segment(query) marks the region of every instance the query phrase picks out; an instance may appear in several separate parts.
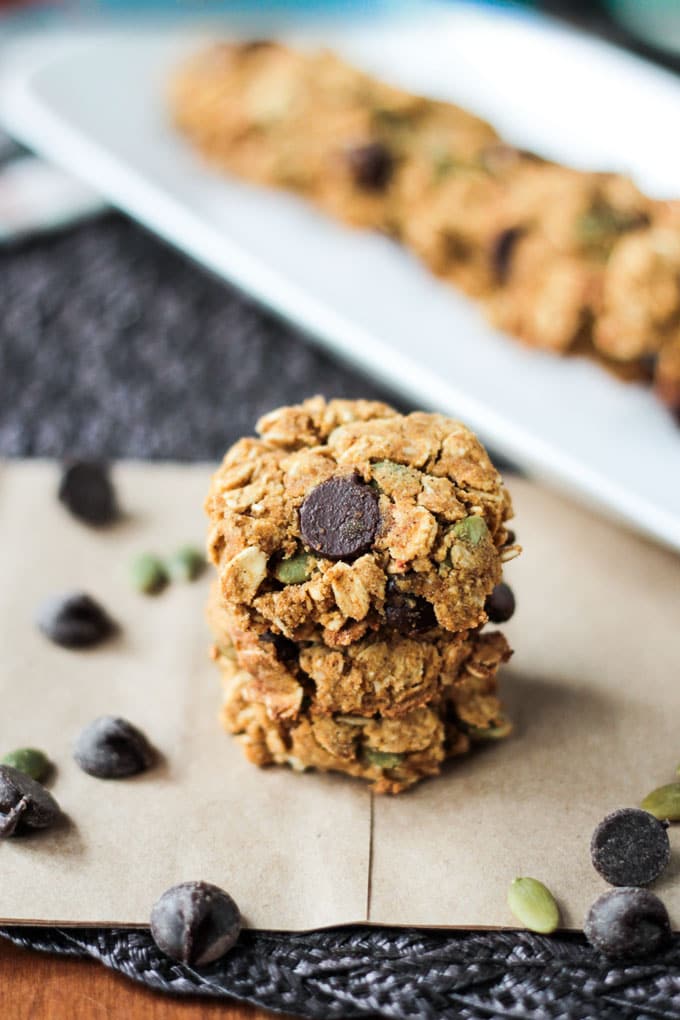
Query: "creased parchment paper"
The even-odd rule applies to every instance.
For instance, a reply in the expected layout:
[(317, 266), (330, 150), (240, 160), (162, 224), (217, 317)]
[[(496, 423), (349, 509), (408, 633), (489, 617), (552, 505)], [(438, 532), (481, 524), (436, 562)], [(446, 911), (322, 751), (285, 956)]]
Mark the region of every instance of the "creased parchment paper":
[[(73, 520), (54, 498), (59, 470), (52, 464), (14, 462), (0, 470), (0, 544), (4, 577), (0, 592), (0, 752), (28, 744), (44, 748), (58, 767), (51, 788), (69, 818), (59, 830), (0, 842), (0, 919), (5, 922), (145, 924), (156, 896), (174, 882), (200, 877), (229, 889), (253, 927), (297, 930), (366, 920), (377, 923), (475, 927), (514, 926), (504, 901), (508, 884), (519, 873), (543, 879), (559, 897), (565, 927), (579, 928), (589, 903), (606, 888), (590, 865), (588, 846), (592, 828), (609, 809), (636, 804), (652, 787), (671, 780), (680, 756), (677, 719), (680, 708), (680, 559), (525, 481), (510, 479), (525, 556), (507, 567), (520, 607), (506, 630), (517, 653), (503, 675), (506, 700), (517, 725), (514, 737), (452, 764), (443, 776), (394, 799), (372, 797), (359, 782), (339, 777), (256, 769), (244, 761), (237, 743), (218, 726), (219, 678), (206, 653), (209, 638), (202, 616), (209, 581), (171, 586), (153, 599), (134, 592), (128, 579), (129, 561), (139, 551), (171, 552), (180, 544), (204, 539), (202, 504), (211, 468), (121, 463), (114, 474), (126, 518), (112, 529), (92, 530)], [(71, 760), (70, 743), (83, 725), (104, 712), (124, 715), (144, 730), (164, 756), (158, 769), (133, 779), (106, 782), (84, 775)], [(35, 631), (33, 615), (43, 596), (80, 587), (100, 599), (120, 624), (120, 636), (98, 649), (80, 653), (56, 648)], [(680, 920), (680, 848), (657, 886), (677, 927)]]

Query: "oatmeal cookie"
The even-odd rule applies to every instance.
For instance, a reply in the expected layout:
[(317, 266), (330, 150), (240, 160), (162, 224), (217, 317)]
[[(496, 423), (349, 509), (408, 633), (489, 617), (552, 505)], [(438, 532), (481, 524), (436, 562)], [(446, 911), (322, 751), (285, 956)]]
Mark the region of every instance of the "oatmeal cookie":
[(330, 647), (322, 642), (295, 642), (252, 623), (246, 610), (226, 607), (217, 584), (212, 590), (207, 617), (216, 640), (213, 656), (223, 666), (223, 656), (248, 675), (249, 698), (263, 705), (271, 719), (297, 719), (303, 710), (316, 717), (343, 714), (400, 718), (442, 696), (445, 691), (460, 704), (461, 717), (470, 725), (486, 726), (484, 711), (498, 714), (499, 706), (495, 698), (495, 676), (500, 665), (511, 657), (506, 640), (500, 632), (451, 634), (435, 627), (406, 636), (388, 627), (346, 646)]
[(460, 159), (497, 136), (491, 127), (479, 118), (450, 104), (425, 99), (379, 81), (349, 65), (328, 51), (302, 53), (270, 41), (216, 45), (186, 64), (173, 80), (171, 101), (176, 123), (213, 163), (253, 181), (298, 191), (336, 216), (352, 224), (394, 232), (391, 211), (393, 187), (412, 152), (431, 151), (433, 160), (444, 159), (453, 148)]
[(225, 604), (248, 609), (254, 626), (271, 629), (294, 641), (318, 640), (332, 646), (346, 646), (381, 628), (408, 634), (438, 626), (449, 632), (466, 631), (486, 623), (485, 601), (500, 580), (503, 560), (517, 553), (505, 525), (512, 512), (510, 497), (481, 444), (464, 425), (438, 414), (414, 413), (404, 417), (383, 404), (361, 401), (326, 400), (317, 396), (297, 406), (279, 409), (258, 421), (259, 438), (242, 439), (231, 448), (214, 477), (206, 505), (210, 523), (208, 555), (217, 568)]
[(677, 414), (676, 344), (680, 326), (680, 202), (652, 201), (623, 174), (586, 172), (557, 164), (505, 143), (488, 123), (455, 105), (413, 94), (371, 77), (327, 51), (308, 52), (265, 41), (216, 45), (187, 63), (174, 77), (170, 100), (176, 124), (210, 162), (253, 183), (291, 189), (347, 224), (376, 229), (400, 240), (436, 274), (478, 300), (492, 323), (531, 346), (559, 354), (588, 354), (622, 378), (651, 382), (650, 361), (658, 357), (655, 390)]
[[(224, 690), (222, 721), (228, 731), (237, 735), (248, 760), (259, 766), (286, 764), (298, 771), (314, 768), (323, 771), (338, 771), (370, 781), (375, 793), (398, 793), (425, 777), (438, 774), (445, 759), (466, 753), (474, 740), (484, 739), (484, 735), (507, 735), (509, 728), (501, 713), (492, 676), (480, 681), (471, 674), (457, 689), (396, 719), (344, 714), (316, 715), (308, 709), (293, 719), (272, 719), (263, 704), (252, 697), (251, 676), (239, 667), (234, 653), (226, 646), (219, 654)], [(473, 697), (470, 689), (476, 684), (478, 689)]]

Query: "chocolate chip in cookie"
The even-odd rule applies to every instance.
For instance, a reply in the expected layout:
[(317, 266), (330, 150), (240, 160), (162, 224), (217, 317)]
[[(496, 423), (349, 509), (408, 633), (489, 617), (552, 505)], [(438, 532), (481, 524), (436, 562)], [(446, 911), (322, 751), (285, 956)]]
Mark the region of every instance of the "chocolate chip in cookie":
[(508, 584), (502, 582), (495, 586), (485, 603), (485, 609), (490, 621), (497, 624), (507, 622), (513, 616), (516, 607), (516, 603), (513, 591)]
[(490, 257), (492, 267), (496, 281), (500, 284), (506, 283), (510, 274), (512, 260), (516, 245), (526, 231), (521, 227), (515, 226), (501, 230), (492, 241)]
[(306, 497), (300, 509), (300, 526), (303, 539), (313, 551), (327, 558), (337, 560), (350, 560), (370, 549), (377, 534), (380, 522), (378, 499), (377, 494), (356, 475), (331, 477), (313, 489)]
[(282, 634), (276, 634), (268, 628), (259, 636), (258, 640), (264, 643), (268, 643), (273, 646), (276, 656), (281, 662), (291, 662), (298, 658), (299, 647), (291, 640), (286, 637)]
[(427, 630), (437, 625), (435, 614), (432, 605), (426, 600), (418, 596), (400, 590), (396, 579), (390, 578), (387, 582), (386, 589), (385, 612), (386, 621), (388, 625), (402, 634), (410, 634)]
[(365, 190), (382, 192), (387, 186), (392, 176), (394, 169), (394, 159), (388, 148), (381, 142), (375, 141), (364, 144), (356, 145), (347, 150), (346, 157), (353, 179), (357, 186)]

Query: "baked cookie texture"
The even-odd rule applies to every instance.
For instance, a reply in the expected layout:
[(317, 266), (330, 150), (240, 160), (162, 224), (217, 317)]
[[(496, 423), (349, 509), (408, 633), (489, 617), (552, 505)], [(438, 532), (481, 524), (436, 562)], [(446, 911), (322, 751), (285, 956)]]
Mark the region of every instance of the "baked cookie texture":
[(493, 323), (530, 345), (558, 353), (576, 352), (592, 355), (624, 377), (653, 382), (658, 395), (680, 416), (680, 369), (677, 348), (680, 343), (680, 201), (650, 200), (623, 174), (582, 172), (561, 166), (505, 143), (488, 123), (452, 104), (417, 96), (377, 80), (326, 51), (302, 53), (271, 41), (216, 45), (192, 59), (173, 78), (170, 100), (175, 123), (211, 163), (255, 183), (293, 190), (348, 224), (376, 229), (400, 240), (419, 256), (431, 270), (478, 300)]
[(212, 480), (206, 504), (209, 521), (208, 554), (217, 571), (206, 614), (216, 641), (211, 654), (222, 672), (225, 694), (223, 724), (241, 739), (248, 758), (258, 764), (282, 763), (344, 772), (371, 780), (377, 792), (398, 792), (425, 776), (437, 773), (443, 760), (468, 749), (472, 740), (509, 733), (496, 692), (496, 674), (511, 652), (501, 632), (483, 632), (491, 597), (501, 579), (503, 562), (521, 552), (506, 524), (512, 513), (511, 498), (481, 444), (464, 425), (440, 415), (419, 412), (404, 416), (379, 402), (313, 399), (277, 410), (258, 421), (259, 438), (240, 439), (228, 452)]

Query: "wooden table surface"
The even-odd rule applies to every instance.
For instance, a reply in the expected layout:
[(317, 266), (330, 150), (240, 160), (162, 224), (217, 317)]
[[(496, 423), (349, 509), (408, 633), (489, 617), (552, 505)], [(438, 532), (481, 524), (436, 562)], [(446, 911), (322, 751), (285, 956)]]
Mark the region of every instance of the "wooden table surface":
[(218, 1020), (274, 1020), (274, 1014), (247, 1006), (214, 1002), (201, 998), (177, 998), (153, 992), (91, 960), (82, 960), (19, 949), (0, 937), (0, 1013), (3, 1020)]

